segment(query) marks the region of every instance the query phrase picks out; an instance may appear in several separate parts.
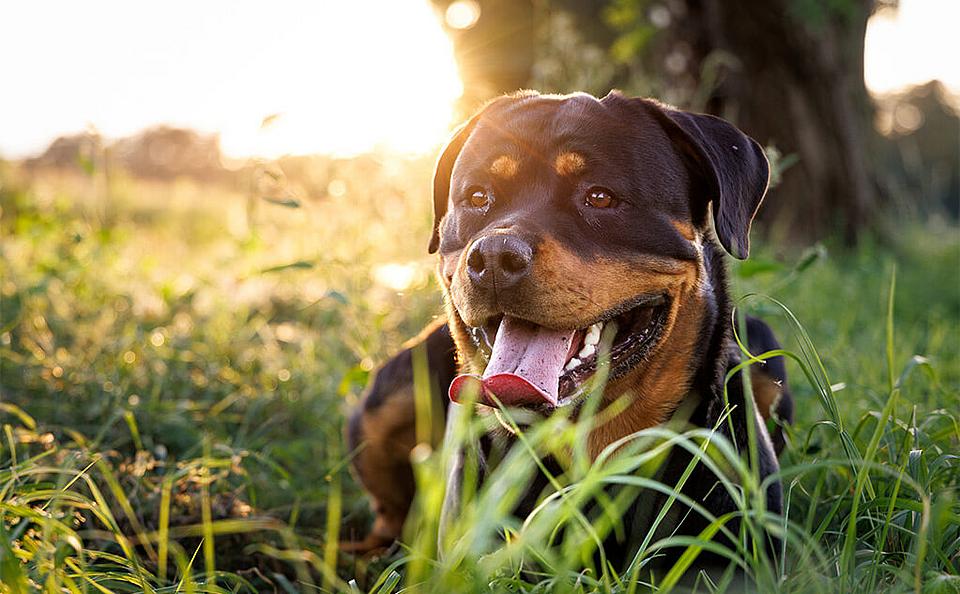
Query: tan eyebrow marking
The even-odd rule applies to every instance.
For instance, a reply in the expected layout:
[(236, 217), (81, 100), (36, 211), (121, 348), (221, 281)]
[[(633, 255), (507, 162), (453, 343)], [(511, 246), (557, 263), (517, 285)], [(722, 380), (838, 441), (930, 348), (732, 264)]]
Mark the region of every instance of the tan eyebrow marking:
[(683, 221), (673, 220), (672, 224), (681, 235), (688, 240), (693, 241), (696, 237), (696, 233), (693, 225)]
[(566, 152), (558, 155), (555, 160), (554, 164), (554, 168), (557, 173), (562, 176), (578, 174), (582, 172), (586, 166), (586, 162), (583, 156), (575, 152)]
[(518, 173), (519, 165), (516, 159), (507, 155), (502, 155), (493, 161), (489, 168), (489, 172), (496, 176), (508, 179), (513, 177)]

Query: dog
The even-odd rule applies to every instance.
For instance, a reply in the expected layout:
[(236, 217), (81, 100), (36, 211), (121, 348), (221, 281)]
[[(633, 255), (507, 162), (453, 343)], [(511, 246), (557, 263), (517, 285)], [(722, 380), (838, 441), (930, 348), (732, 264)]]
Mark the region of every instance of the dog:
[[(364, 540), (343, 544), (346, 550), (364, 554), (383, 549), (399, 537), (416, 490), (409, 455), (416, 442), (413, 382), (415, 351), (424, 351), (437, 417), (470, 392), (479, 394), (479, 406), (523, 407), (543, 414), (567, 406), (575, 419), (588, 397), (599, 398), (601, 410), (619, 399), (627, 404), (592, 430), (585, 447), (594, 458), (609, 445), (639, 431), (665, 423), (682, 404), (690, 403), (692, 425), (716, 430), (745, 452), (750, 434), (756, 435), (759, 475), (764, 478), (778, 471), (778, 455), (786, 443), (780, 424), (770, 437), (765, 420), (775, 417), (781, 425), (792, 423), (793, 405), (781, 356), (750, 366), (752, 392), (760, 418), (749, 416), (740, 372), (725, 383), (725, 375), (742, 360), (734, 339), (723, 252), (742, 260), (749, 255), (749, 229), (768, 187), (769, 165), (760, 146), (728, 122), (712, 116), (678, 110), (650, 99), (628, 97), (615, 91), (600, 99), (581, 93), (560, 96), (523, 92), (494, 99), (456, 130), (438, 160), (433, 181), (434, 225), (428, 251), (438, 254), (437, 275), (445, 297), (446, 316), (428, 328), (374, 375), (370, 388), (347, 422), (346, 439), (356, 453), (352, 468), (372, 500), (376, 521)], [(733, 501), (704, 464), (697, 464), (683, 492), (717, 516), (735, 510)], [(754, 354), (780, 349), (772, 331), (759, 319), (747, 318), (747, 343)], [(661, 480), (669, 484), (683, 473), (690, 459), (684, 452), (673, 452), (665, 463)], [(672, 533), (696, 534), (706, 526), (701, 519), (677, 514), (668, 519)], [(602, 394), (590, 396), (583, 387), (603, 364), (608, 375)], [(766, 494), (766, 510), (782, 512), (782, 488), (773, 480)], [(642, 535), (649, 525), (649, 511), (635, 510), (623, 521)], [(601, 335), (609, 345), (607, 359), (600, 358)]]

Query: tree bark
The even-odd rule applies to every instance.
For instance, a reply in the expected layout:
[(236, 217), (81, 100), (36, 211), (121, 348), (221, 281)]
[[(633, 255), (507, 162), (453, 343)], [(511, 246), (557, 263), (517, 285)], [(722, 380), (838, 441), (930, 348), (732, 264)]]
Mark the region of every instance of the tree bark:
[[(874, 108), (863, 81), (864, 41), (867, 21), (874, 8), (874, 0), (632, 0), (635, 19), (627, 29), (616, 27), (623, 36), (639, 28), (658, 28), (658, 32), (609, 83), (629, 91), (658, 94), (660, 98), (684, 107), (703, 110), (731, 120), (762, 144), (775, 146), (783, 156), (796, 158), (763, 208), (760, 215), (789, 238), (806, 242), (841, 232), (849, 244), (874, 221), (874, 214), (881, 202), (881, 186), (871, 155), (879, 154), (882, 140), (873, 128)], [(452, 33), (466, 88), (464, 106), (471, 110), (480, 99), (526, 85), (534, 58), (534, 3), (530, 0), (480, 0), (481, 15), (474, 28)], [(578, 31), (587, 42), (609, 49), (617, 39), (602, 19), (615, 4), (609, 0), (549, 0), (539, 5), (541, 18), (552, 10), (564, 10), (578, 16)], [(433, 0), (440, 10), (451, 0)]]
[[(688, 7), (701, 25), (701, 38), (689, 45), (700, 52), (693, 64), (703, 64), (712, 52), (725, 51), (736, 58), (709, 99), (708, 110), (736, 122), (742, 129), (762, 143), (775, 145), (783, 155), (796, 155), (797, 163), (783, 174), (782, 182), (764, 208), (764, 216), (797, 239), (812, 240), (839, 231), (850, 244), (869, 223), (880, 202), (879, 187), (869, 156), (879, 137), (873, 129), (873, 107), (863, 80), (864, 36), (873, 4), (871, 0), (849, 0), (842, 9), (821, 7), (793, 0), (691, 0)], [(800, 5), (815, 6), (811, 14), (797, 12)]]

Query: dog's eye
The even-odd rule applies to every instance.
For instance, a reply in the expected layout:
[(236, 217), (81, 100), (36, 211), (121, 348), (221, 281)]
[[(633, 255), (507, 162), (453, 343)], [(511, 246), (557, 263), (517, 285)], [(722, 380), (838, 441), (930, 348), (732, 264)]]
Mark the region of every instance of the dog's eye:
[(589, 190), (586, 195), (585, 200), (585, 205), (595, 208), (609, 208), (617, 205), (618, 201), (611, 191), (601, 187), (594, 187)]
[(470, 206), (477, 208), (484, 208), (490, 204), (492, 200), (491, 195), (484, 189), (477, 187), (473, 187), (468, 190), (467, 200)]

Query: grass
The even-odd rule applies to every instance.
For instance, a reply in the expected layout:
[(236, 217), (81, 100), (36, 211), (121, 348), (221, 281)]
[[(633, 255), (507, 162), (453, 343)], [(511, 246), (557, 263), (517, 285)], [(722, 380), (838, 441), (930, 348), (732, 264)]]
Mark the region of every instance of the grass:
[[(338, 556), (336, 541), (365, 529), (371, 513), (349, 471), (341, 433), (344, 413), (358, 398), (371, 370), (440, 310), (428, 255), (430, 162), (371, 158), (324, 162), (284, 199), (263, 200), (260, 177), (232, 187), (133, 180), (103, 173), (30, 175), (0, 163), (0, 426), (0, 592), (411, 591), (632, 592), (655, 588), (744, 589), (744, 578), (759, 591), (805, 592), (960, 591), (960, 235), (954, 225), (934, 222), (906, 224), (898, 237), (845, 252), (828, 244), (803, 252), (775, 249), (775, 238), (757, 242), (755, 258), (734, 267), (734, 288), (744, 310), (764, 316), (785, 344), (798, 413), (782, 472), (789, 512), (781, 519), (762, 508), (762, 487), (730, 445), (677, 421), (639, 436), (601, 465), (574, 454), (534, 514), (519, 520), (507, 513), (543, 454), (564, 452), (586, 428), (558, 417), (532, 429), (461, 509), (438, 547), (439, 501), (450, 451), (480, 425), (466, 415), (449, 443), (415, 451), (421, 494), (406, 539), (389, 557), (371, 561)], [(738, 478), (723, 483), (739, 503), (743, 532), (729, 536), (742, 545), (763, 531), (781, 534), (789, 545), (780, 559), (746, 546), (723, 547), (710, 537), (726, 530), (730, 518), (715, 518), (700, 539), (647, 538), (628, 567), (607, 565), (595, 543), (616, 526), (617, 510), (646, 490), (678, 491), (655, 480), (656, 463), (670, 447), (683, 447)], [(728, 555), (743, 574), (706, 575), (689, 569), (705, 549)], [(685, 551), (674, 571), (651, 577), (646, 564), (666, 546)]]

